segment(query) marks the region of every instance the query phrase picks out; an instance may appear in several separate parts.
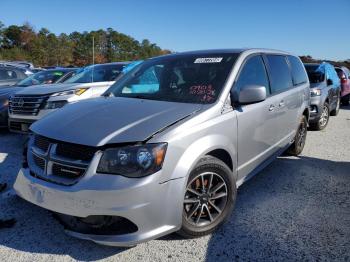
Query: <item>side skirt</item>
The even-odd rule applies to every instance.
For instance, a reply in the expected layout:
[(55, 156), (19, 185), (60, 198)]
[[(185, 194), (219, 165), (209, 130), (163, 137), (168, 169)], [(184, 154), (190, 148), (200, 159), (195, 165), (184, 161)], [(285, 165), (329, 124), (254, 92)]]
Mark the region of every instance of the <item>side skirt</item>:
[(283, 154), (289, 147), (292, 143), (293, 142), (289, 143), (284, 147), (278, 150), (272, 155), (262, 163), (258, 166), (251, 172), (247, 175), (236, 182), (236, 187), (238, 188), (247, 181), (249, 180), (261, 171), (270, 164), (279, 156)]

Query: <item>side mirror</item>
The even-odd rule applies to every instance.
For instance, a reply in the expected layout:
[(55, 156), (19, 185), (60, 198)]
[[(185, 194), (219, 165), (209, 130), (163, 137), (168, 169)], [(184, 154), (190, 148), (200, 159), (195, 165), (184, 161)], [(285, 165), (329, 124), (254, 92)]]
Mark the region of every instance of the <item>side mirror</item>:
[(327, 79), (327, 84), (328, 86), (333, 85), (333, 81), (331, 79)]
[(238, 102), (241, 104), (249, 104), (264, 101), (266, 98), (266, 88), (265, 86), (253, 85), (245, 85), (240, 91), (238, 95)]

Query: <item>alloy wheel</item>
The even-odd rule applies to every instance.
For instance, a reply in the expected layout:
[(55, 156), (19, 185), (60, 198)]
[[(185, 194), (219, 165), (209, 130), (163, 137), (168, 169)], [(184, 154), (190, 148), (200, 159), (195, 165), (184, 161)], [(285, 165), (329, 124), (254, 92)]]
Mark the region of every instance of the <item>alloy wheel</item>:
[(228, 190), (227, 185), (225, 181), (221, 176), (216, 173), (212, 172), (206, 172), (198, 175), (193, 179), (189, 183), (186, 190), (184, 202), (184, 214), (185, 218), (189, 223), (198, 227), (206, 226), (212, 223), (217, 220), (224, 210), (225, 207), (228, 200)]
[(329, 111), (327, 106), (325, 105), (324, 104), (321, 116), (319, 122), (322, 127), (326, 125), (328, 121), (329, 115)]

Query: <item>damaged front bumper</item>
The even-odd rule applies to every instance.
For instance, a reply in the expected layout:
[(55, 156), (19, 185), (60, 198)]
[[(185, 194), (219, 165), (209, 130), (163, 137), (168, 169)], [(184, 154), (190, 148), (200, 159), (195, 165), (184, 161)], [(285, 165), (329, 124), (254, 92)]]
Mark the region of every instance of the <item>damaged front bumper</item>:
[[(178, 230), (181, 226), (182, 220), (182, 208), (183, 198), (182, 189), (185, 183), (185, 178), (176, 179), (161, 183), (162, 171), (156, 173), (147, 177), (136, 179), (113, 175), (93, 174), (86, 176), (76, 184), (71, 186), (66, 186), (55, 184), (33, 177), (28, 169), (22, 168), (19, 172), (14, 187), (17, 194), (22, 198), (34, 204), (62, 215), (61, 218), (71, 218), (77, 222), (82, 222), (86, 226), (74, 228), (75, 223), (64, 223), (68, 234), (75, 237), (93, 241), (100, 244), (116, 246), (133, 246), (139, 243), (165, 235)], [(106, 232), (106, 226), (96, 221), (108, 221), (112, 221), (112, 229)], [(126, 222), (131, 222), (127, 225), (133, 225), (129, 232), (126, 228)], [(86, 229), (89, 224), (93, 227), (91, 231)], [(118, 225), (124, 229), (118, 230)]]

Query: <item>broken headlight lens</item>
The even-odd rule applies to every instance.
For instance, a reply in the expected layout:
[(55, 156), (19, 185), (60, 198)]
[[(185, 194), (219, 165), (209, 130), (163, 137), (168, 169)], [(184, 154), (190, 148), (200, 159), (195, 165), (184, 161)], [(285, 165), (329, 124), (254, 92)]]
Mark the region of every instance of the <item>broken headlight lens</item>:
[(103, 154), (97, 169), (98, 173), (114, 174), (129, 177), (135, 178), (147, 176), (159, 171), (162, 167), (167, 147), (167, 143), (160, 143), (158, 144), (150, 144), (130, 146), (118, 148), (110, 148), (105, 150)]

